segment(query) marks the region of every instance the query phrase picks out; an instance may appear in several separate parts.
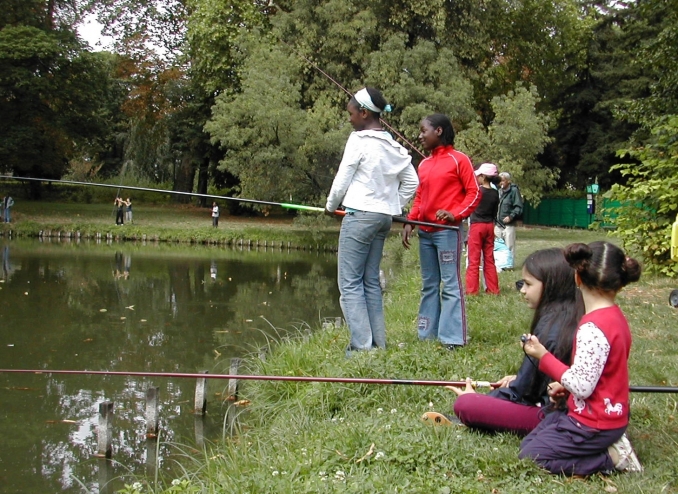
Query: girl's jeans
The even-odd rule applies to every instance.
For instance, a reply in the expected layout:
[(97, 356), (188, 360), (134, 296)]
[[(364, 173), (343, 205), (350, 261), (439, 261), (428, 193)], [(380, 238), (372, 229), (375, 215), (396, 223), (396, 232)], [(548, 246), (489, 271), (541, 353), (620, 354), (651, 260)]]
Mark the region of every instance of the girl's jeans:
[(342, 222), (339, 240), (338, 283), (340, 293), (340, 302), (343, 314), (351, 334), (350, 350), (369, 350), (375, 347), (384, 348), (386, 344), (385, 325), (382, 295), (379, 277), (380, 266), (385, 238), (391, 229), (392, 219), (390, 215), (368, 212), (356, 211), (347, 213)]
[(419, 339), (433, 339), (437, 338), (444, 344), (465, 345), (467, 341), (467, 329), (464, 298), (460, 288), (461, 284), (459, 253), (461, 249), (461, 239), (458, 231), (452, 230), (445, 230), (429, 233), (419, 229), (420, 256), (422, 279), (422, 295), (420, 305), (418, 321)]

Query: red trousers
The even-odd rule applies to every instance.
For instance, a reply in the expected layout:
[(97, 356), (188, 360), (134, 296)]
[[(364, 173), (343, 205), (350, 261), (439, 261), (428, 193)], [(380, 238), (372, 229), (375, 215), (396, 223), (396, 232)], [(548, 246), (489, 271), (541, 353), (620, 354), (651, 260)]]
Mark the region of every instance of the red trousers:
[(479, 290), (479, 272), (481, 252), (483, 256), (483, 270), (488, 293), (497, 294), (500, 292), (497, 272), (493, 255), (494, 247), (494, 225), (491, 223), (471, 223), (468, 238), (468, 253), (469, 263), (466, 272), (466, 294), (477, 294)]

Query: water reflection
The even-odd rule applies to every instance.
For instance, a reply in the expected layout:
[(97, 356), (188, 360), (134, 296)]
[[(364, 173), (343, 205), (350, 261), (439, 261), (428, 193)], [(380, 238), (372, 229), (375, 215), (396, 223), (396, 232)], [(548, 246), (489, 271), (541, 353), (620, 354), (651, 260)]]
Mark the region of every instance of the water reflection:
[[(336, 286), (336, 260), (335, 256), (276, 251), (260, 252), (209, 247), (180, 248), (162, 245), (72, 242), (50, 243), (14, 241), (2, 243), (3, 273), (0, 288), (0, 368), (10, 368), (174, 372), (227, 373), (230, 359), (266, 345), (272, 337), (307, 323), (315, 326), (321, 318), (340, 316)], [(102, 463), (92, 456), (97, 450), (96, 434), (98, 403), (108, 400), (115, 402), (114, 460), (109, 477), (125, 476), (130, 471), (143, 472), (148, 461), (145, 415), (145, 394), (149, 386), (159, 386), (160, 432), (159, 468), (168, 469), (169, 441), (196, 446), (196, 425), (193, 413), (194, 380), (106, 376), (74, 376), (42, 374), (0, 374), (0, 437), (4, 438), (0, 455), (0, 493), (81, 492), (80, 481), (92, 492), (98, 492)], [(220, 400), (227, 383), (208, 380), (208, 412), (200, 432), (211, 441), (219, 437), (226, 408)], [(119, 478), (111, 485), (121, 487)]]

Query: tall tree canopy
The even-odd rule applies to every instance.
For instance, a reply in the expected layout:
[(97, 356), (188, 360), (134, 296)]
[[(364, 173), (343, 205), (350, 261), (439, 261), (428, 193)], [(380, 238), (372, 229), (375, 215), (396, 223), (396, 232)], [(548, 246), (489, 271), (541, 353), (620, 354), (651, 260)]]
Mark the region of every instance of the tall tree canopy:
[(58, 178), (66, 172), (70, 160), (88, 150), (93, 151), (100, 150), (101, 135), (111, 127), (107, 106), (115, 91), (109, 56), (87, 52), (75, 34), (72, 24), (77, 16), (70, 2), (10, 1), (0, 16), (0, 115), (0, 166), (5, 172), (12, 171), (17, 174)]

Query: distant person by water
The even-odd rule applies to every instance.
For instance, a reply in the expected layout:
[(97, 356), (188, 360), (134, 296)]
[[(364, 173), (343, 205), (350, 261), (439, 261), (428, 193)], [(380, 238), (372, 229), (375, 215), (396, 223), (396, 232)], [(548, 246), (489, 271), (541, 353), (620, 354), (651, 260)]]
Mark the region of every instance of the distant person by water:
[(114, 203), (115, 208), (116, 206), (116, 225), (123, 225), (124, 223), (124, 210), (125, 202), (122, 198), (118, 197), (116, 197)]
[(214, 202), (213, 201), (211, 217), (212, 215), (212, 224), (214, 228), (218, 227), (219, 216), (220, 214), (219, 208), (216, 202)]
[(5, 223), (11, 223), (11, 209), (14, 204), (14, 199), (8, 195), (3, 198), (2, 202), (3, 216)]
[(125, 202), (126, 210), (126, 219), (128, 223), (132, 223), (133, 225), (133, 220), (132, 203), (131, 199), (129, 197), (123, 202)]

